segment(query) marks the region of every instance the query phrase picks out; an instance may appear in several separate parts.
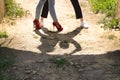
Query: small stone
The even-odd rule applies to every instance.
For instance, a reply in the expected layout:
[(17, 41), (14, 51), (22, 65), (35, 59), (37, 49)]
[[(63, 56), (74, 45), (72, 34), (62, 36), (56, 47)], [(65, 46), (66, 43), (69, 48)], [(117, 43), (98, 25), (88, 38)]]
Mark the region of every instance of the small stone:
[(78, 68), (80, 68), (80, 66), (78, 65), (75, 66)]
[(106, 74), (113, 74), (111, 73), (113, 72), (110, 71), (106, 72)]
[(26, 77), (22, 80), (28, 80), (29, 78), (29, 76), (24, 76)]
[(44, 61), (45, 60), (40, 60), (42, 59), (35, 61), (38, 63), (43, 63)]
[(29, 74), (33, 71), (29, 70), (26, 70), (25, 73), (27, 74)]
[(84, 69), (80, 69), (77, 71), (81, 72), (85, 70)]
[(25, 47), (25, 45), (22, 45), (22, 47)]
[(32, 71), (32, 73), (33, 75), (37, 73), (37, 71)]
[(35, 80), (38, 78), (34, 77), (32, 78)]
[(75, 64), (76, 65), (78, 65), (77, 61)]
[(74, 65), (74, 63), (72, 62), (70, 62), (70, 65)]
[(39, 71), (40, 69), (41, 68), (37, 67), (36, 70)]
[(18, 67), (14, 66), (13, 69), (16, 70), (17, 68)]
[(86, 70), (90, 71), (88, 70), (93, 70), (93, 68), (91, 67), (86, 67)]

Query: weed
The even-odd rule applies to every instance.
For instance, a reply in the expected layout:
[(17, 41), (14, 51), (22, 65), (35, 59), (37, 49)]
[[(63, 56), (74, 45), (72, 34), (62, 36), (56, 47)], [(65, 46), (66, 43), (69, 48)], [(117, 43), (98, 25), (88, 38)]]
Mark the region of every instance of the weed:
[(8, 36), (7, 32), (0, 32), (0, 38), (7, 38)]
[(119, 23), (118, 19), (114, 18), (105, 18), (100, 22), (104, 24), (105, 25), (101, 26), (102, 28), (106, 30), (107, 29), (116, 29), (117, 28)]
[(100, 22), (104, 24), (105, 25), (101, 27), (105, 29), (111, 28), (109, 29), (115, 29), (118, 25), (119, 24), (118, 19), (115, 18), (115, 13), (116, 15), (115, 11), (116, 13), (116, 8), (117, 0), (89, 0), (90, 4), (91, 4), (91, 8), (94, 13), (100, 13), (98, 12), (103, 13), (105, 14), (105, 18), (102, 18), (104, 19)]
[(117, 37), (113, 34), (109, 34), (111, 35), (108, 35), (108, 39), (111, 40), (113, 40)]
[(115, 0), (89, 0), (90, 4), (91, 2), (91, 7), (93, 11), (93, 12), (98, 13), (98, 12), (105, 13), (107, 17), (108, 16), (115, 16), (115, 12), (116, 6), (117, 1)]
[(111, 64), (112, 67), (119, 67), (120, 65), (120, 64), (116, 64), (118, 63), (114, 64)]
[(20, 18), (30, 13), (28, 11), (23, 9), (24, 8), (21, 8), (20, 4), (16, 3), (15, 0), (4, 0), (5, 4), (5, 9), (6, 13), (4, 18), (2, 22), (5, 23), (9, 23), (10, 25), (14, 25), (15, 24), (15, 20), (18, 18)]
[(15, 0), (5, 0), (6, 12), (6, 16), (11, 18), (15, 18), (24, 16), (25, 12), (24, 11), (20, 6), (19, 4), (15, 3)]
[(51, 59), (50, 59), (53, 63), (57, 65), (57, 67), (61, 67), (67, 63), (67, 60), (64, 58), (53, 58)]

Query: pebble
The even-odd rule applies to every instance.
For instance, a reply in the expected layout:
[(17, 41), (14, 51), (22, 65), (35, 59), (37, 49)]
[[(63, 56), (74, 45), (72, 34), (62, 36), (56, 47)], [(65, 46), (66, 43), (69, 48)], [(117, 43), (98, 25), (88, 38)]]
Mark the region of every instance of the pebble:
[(17, 68), (18, 67), (14, 66), (13, 69), (16, 70)]
[(77, 71), (81, 72), (85, 70), (84, 69), (80, 69)]
[(34, 77), (32, 78), (35, 80), (38, 78)]
[(70, 65), (74, 65), (74, 63), (72, 62), (70, 62)]
[(29, 74), (33, 71), (29, 70), (26, 70), (25, 73), (27, 74)]
[(32, 73), (33, 75), (37, 73), (37, 71), (32, 71)]
[(42, 59), (35, 61), (38, 63), (43, 63), (44, 61), (45, 60), (40, 60)]
[(26, 77), (22, 80), (28, 80), (29, 78), (29, 76), (24, 76)]

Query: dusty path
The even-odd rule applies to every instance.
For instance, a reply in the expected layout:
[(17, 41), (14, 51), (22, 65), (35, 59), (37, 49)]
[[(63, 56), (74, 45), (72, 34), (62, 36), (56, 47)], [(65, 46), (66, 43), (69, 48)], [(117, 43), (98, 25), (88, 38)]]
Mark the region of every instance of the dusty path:
[[(6, 53), (10, 53), (16, 56), (16, 62), (11, 71), (9, 72), (16, 76), (21, 80), (119, 80), (120, 78), (120, 74), (119, 72), (120, 68), (119, 66), (120, 64), (118, 60), (120, 60), (118, 56), (120, 52), (119, 48), (113, 47), (113, 43), (110, 41), (106, 39), (101, 38), (101, 34), (102, 36), (104, 31), (98, 26), (97, 22), (101, 17), (101, 15), (97, 14), (93, 14), (89, 9), (89, 4), (86, 0), (82, 0), (80, 1), (82, 8), (85, 20), (87, 21), (90, 27), (89, 29), (82, 29), (79, 27), (80, 23), (79, 20), (75, 19), (74, 11), (71, 4), (68, 0), (62, 0), (56, 1), (56, 5), (55, 5), (58, 18), (61, 24), (63, 25), (64, 29), (63, 31), (59, 33), (54, 33), (47, 30), (53, 30), (52, 25), (52, 20), (50, 16), (46, 19), (45, 20), (45, 26), (42, 30), (38, 31), (33, 31), (33, 26), (32, 22), (34, 18), (35, 13), (35, 9), (37, 2), (37, 0), (29, 1), (31, 0), (17, 0), (17, 2), (21, 4), (24, 9), (29, 10), (30, 14), (26, 17), (24, 17), (16, 21), (16, 25), (8, 27), (6, 30), (7, 30), (12, 38), (10, 42), (10, 43), (6, 46), (10, 48), (3, 48), (3, 49)], [(54, 58), (58, 59), (65, 58), (68, 62), (63, 66), (59, 68), (50, 60)]]
[[(73, 32), (71, 39), (74, 39), (81, 47), (82, 45), (82, 50), (77, 54), (83, 53), (83, 54), (87, 53), (94, 54), (92, 53), (100, 54), (105, 52), (103, 51), (109, 51), (113, 49), (112, 44), (109, 44), (109, 42), (103, 39), (103, 41), (101, 37), (103, 30), (97, 25), (97, 21), (101, 18), (101, 15), (98, 14), (98, 15), (93, 14), (90, 10), (89, 12), (89, 5), (87, 1), (85, 0), (86, 1), (81, 1), (82, 8), (85, 20), (87, 21), (90, 27), (88, 30), (82, 29), (78, 34), (74, 34)], [(17, 0), (18, 3), (21, 3), (22, 7), (25, 9), (30, 11), (30, 15), (26, 17), (23, 17), (23, 18), (16, 21), (16, 25), (13, 26), (8, 28), (7, 31), (9, 31), (9, 35), (10, 33), (15, 39), (11, 42), (10, 47), (14, 47), (13, 48), (26, 50), (40, 53), (40, 51), (37, 47), (42, 43), (40, 40), (41, 37), (38, 34), (37, 36), (33, 30), (33, 24), (32, 22), (34, 18), (35, 13), (35, 8), (37, 4), (37, 1), (33, 1), (31, 2), (28, 0), (22, 1), (24, 0)], [(56, 1), (56, 13), (57, 11), (58, 18), (60, 22), (64, 28), (64, 30), (60, 33), (58, 35), (52, 32), (50, 36), (55, 35), (60, 39), (58, 40), (62, 40), (62, 38), (61, 39), (58, 37), (62, 37), (65, 38), (66, 39), (67, 34), (73, 31), (77, 28), (78, 28), (80, 24), (79, 20), (76, 20), (75, 18), (74, 11), (70, 2), (71, 1), (63, 0), (60, 1)], [(49, 16), (48, 15), (48, 19), (45, 20), (45, 28), (47, 28), (49, 30), (53, 30), (52, 21), (51, 17)], [(63, 50), (60, 48), (58, 49), (59, 46), (55, 45), (56, 49), (54, 52), (51, 53), (55, 53), (59, 50), (63, 51), (62, 53), (62, 55), (64, 51), (64, 53), (68, 53), (69, 55), (69, 50), (71, 53), (73, 47), (70, 47), (71, 51), (69, 49), (68, 51), (66, 50), (67, 49)], [(14, 40), (17, 40), (18, 45), (14, 44)], [(107, 45), (111, 45), (109, 46), (104, 46), (107, 42)], [(38, 37), (38, 39), (33, 38), (35, 37)], [(40, 31), (42, 31), (41, 29)], [(74, 54), (76, 54), (75, 52)], [(58, 42), (59, 44), (59, 41)]]

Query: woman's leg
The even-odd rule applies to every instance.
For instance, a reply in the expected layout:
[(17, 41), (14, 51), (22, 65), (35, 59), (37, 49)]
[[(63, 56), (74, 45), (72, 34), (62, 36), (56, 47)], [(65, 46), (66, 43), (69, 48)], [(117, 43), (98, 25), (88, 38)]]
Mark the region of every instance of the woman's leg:
[(58, 31), (62, 31), (63, 29), (61, 25), (59, 23), (56, 15), (54, 6), (55, 2), (55, 0), (48, 0), (49, 4), (49, 8), (51, 16), (53, 20), (53, 25), (56, 26), (56, 27)]
[(55, 0), (48, 0), (49, 4), (49, 8), (51, 16), (54, 22), (57, 22), (58, 21), (55, 10), (54, 6), (55, 2)]
[(36, 11), (35, 18), (39, 20), (40, 16), (41, 10), (46, 0), (40, 0), (36, 8)]
[(36, 8), (35, 18), (33, 22), (33, 24), (34, 24), (36, 29), (41, 29), (42, 26), (39, 22), (39, 21), (41, 10), (46, 0), (40, 0)]
[(47, 18), (49, 9), (49, 5), (48, 7), (49, 3), (48, 5), (48, 0), (46, 0), (46, 1), (43, 7), (41, 17), (46, 18)]

